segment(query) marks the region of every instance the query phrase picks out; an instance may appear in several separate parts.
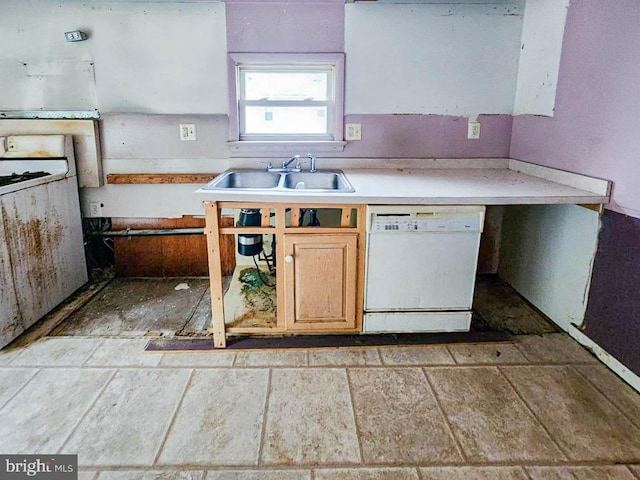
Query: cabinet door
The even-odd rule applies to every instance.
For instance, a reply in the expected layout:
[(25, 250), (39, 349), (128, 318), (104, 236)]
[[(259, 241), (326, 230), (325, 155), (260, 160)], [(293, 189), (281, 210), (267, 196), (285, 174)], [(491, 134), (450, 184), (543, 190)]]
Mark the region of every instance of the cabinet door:
[(0, 348), (4, 347), (20, 334), (24, 331), (20, 312), (18, 306), (17, 299), (12, 272), (7, 241), (5, 233), (6, 229), (4, 222), (2, 210), (0, 208)]
[(284, 268), (285, 303), (284, 307), (286, 328), (290, 330), (323, 330), (352, 329), (356, 328), (357, 241), (357, 233), (327, 235), (319, 234), (297, 235), (284, 235), (284, 244), (285, 260), (282, 264)]

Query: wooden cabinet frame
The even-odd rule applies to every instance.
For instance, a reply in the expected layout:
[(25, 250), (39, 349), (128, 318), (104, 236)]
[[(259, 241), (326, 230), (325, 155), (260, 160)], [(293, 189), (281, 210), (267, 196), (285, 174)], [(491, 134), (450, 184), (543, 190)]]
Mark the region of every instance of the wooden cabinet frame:
[[(285, 310), (286, 296), (282, 268), (276, 271), (277, 324), (275, 328), (248, 327), (242, 328), (226, 327), (224, 319), (224, 295), (222, 281), (222, 269), (220, 251), (221, 235), (244, 233), (249, 234), (274, 234), (280, 240), (276, 242), (276, 256), (279, 266), (283, 264), (285, 253), (284, 236), (288, 234), (307, 235), (357, 233), (357, 270), (355, 291), (356, 295), (355, 304), (356, 324), (354, 329), (328, 330), (305, 329), (304, 333), (352, 333), (361, 332), (362, 326), (364, 283), (364, 266), (366, 207), (362, 205), (307, 203), (302, 204), (227, 202), (204, 202), (206, 221), (205, 231), (207, 239), (212, 315), (211, 325), (209, 332), (213, 334), (214, 348), (225, 348), (227, 335), (232, 334), (284, 334), (293, 332), (286, 328)], [(340, 227), (298, 227), (300, 209), (341, 209)], [(261, 209), (261, 225), (245, 227), (220, 227), (222, 209), (235, 209), (244, 208)], [(351, 226), (353, 209), (357, 212), (356, 226)], [(286, 211), (291, 208), (290, 226), (286, 224)], [(271, 211), (275, 211), (275, 226), (271, 226)]]

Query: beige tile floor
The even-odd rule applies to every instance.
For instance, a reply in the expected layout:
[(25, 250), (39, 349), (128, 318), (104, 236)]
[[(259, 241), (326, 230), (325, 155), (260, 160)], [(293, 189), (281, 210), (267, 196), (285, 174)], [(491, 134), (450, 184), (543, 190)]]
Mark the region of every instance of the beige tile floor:
[(563, 333), (541, 336), (516, 337), (513, 343), (243, 352), (224, 351), (205, 353), (144, 353), (144, 339), (67, 337), (48, 337), (20, 350), (0, 351), (0, 451), (7, 453), (78, 453), (82, 479), (152, 479), (161, 478), (223, 480), (332, 480), (345, 479), (368, 480), (640, 480), (640, 396)]

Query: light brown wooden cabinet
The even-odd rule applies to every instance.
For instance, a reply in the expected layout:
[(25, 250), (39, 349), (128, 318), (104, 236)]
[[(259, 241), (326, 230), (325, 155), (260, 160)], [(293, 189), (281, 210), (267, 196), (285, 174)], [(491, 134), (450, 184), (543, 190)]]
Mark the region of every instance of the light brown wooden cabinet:
[(306, 331), (313, 330), (323, 330), (332, 331), (356, 328), (356, 301), (358, 238), (357, 233), (345, 234), (284, 235), (284, 286), (285, 292), (284, 313), (286, 330)]
[[(363, 308), (365, 209), (364, 205), (314, 204), (263, 204), (232, 202), (205, 202), (208, 251), (212, 308), (211, 331), (215, 347), (225, 347), (227, 335), (255, 335), (297, 333), (353, 333), (361, 331)], [(225, 235), (251, 234), (274, 235), (276, 239), (276, 319), (267, 326), (240, 326), (225, 323), (225, 311), (221, 256), (223, 241)], [(247, 208), (260, 210), (261, 225), (249, 226), (221, 226), (222, 209), (237, 210)], [(337, 221), (317, 226), (302, 226), (301, 218), (305, 209), (323, 210), (337, 215)]]

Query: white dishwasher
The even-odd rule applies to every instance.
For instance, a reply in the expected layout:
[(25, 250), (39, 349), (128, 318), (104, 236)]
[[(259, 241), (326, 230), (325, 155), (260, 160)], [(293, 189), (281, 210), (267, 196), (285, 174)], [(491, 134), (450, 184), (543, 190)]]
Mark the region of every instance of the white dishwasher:
[(367, 251), (365, 297), (364, 332), (448, 332), (469, 330), (480, 239), (484, 221), (485, 206), (370, 206), (367, 213)]

